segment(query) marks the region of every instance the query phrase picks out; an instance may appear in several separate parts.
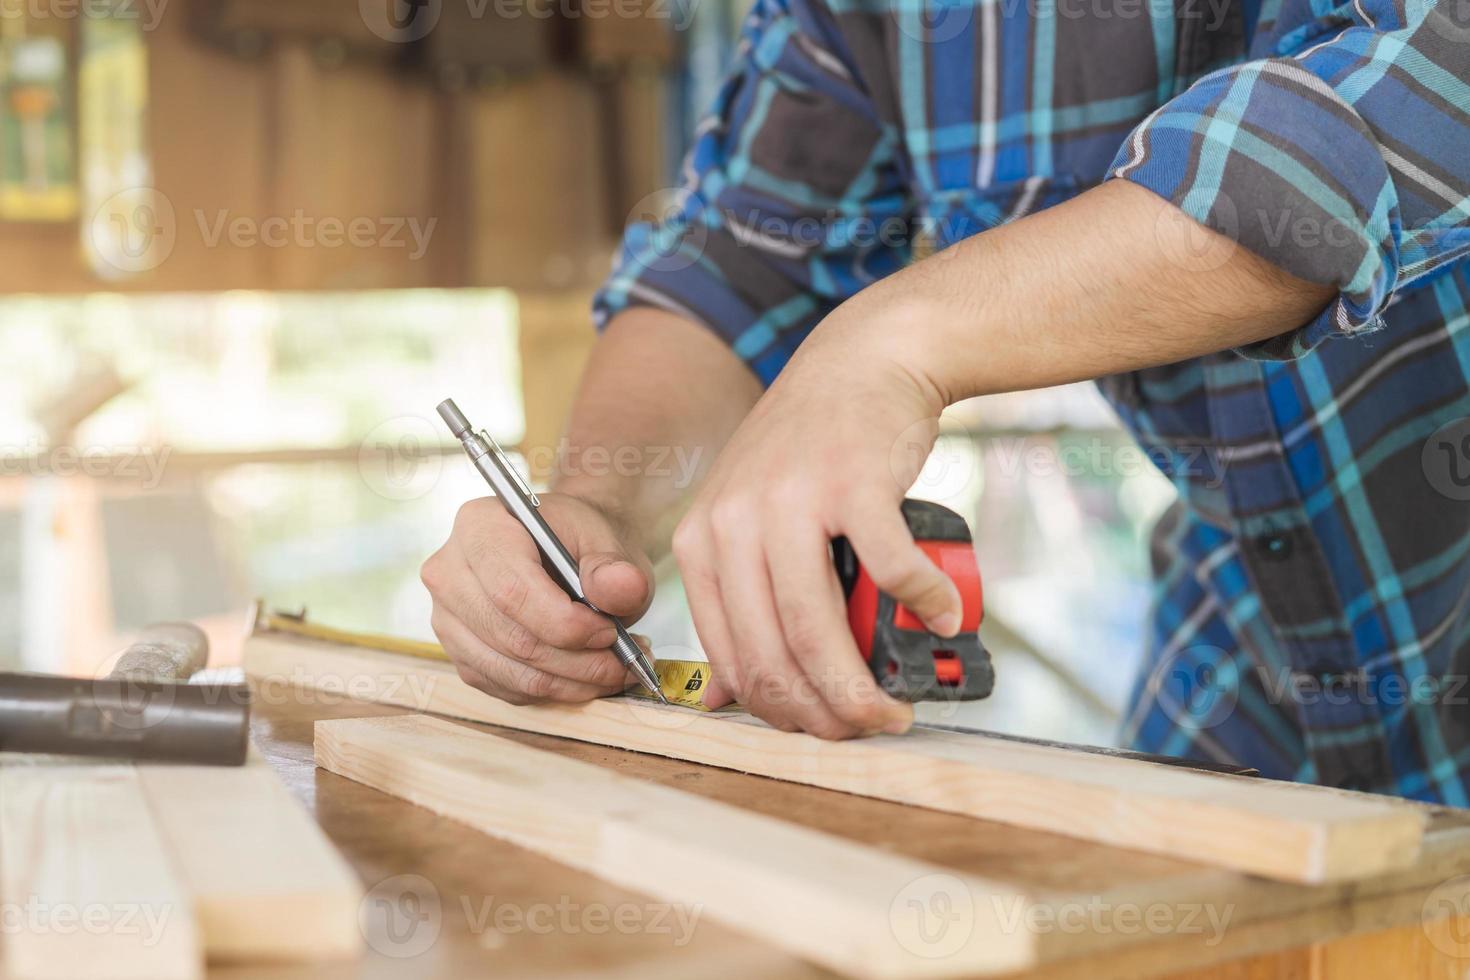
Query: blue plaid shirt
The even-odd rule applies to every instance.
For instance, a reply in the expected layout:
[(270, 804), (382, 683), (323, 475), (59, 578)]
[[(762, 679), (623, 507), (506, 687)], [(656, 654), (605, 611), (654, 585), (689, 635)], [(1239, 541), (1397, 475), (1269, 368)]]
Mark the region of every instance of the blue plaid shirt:
[(1125, 740), (1144, 750), (1251, 764), (1272, 776), (1470, 805), (1470, 328), (1470, 2), (1445, 0), (1074, 0), (756, 0), (733, 71), (696, 136), (680, 198), (669, 213), (628, 228), (618, 266), (595, 302), (600, 323), (633, 304), (675, 310), (713, 329), (768, 383), (815, 324), (837, 304), (914, 257), (1067, 198), (1106, 179), (1130, 179), (1293, 274), (1340, 289), (1320, 317), (1256, 346), (1099, 381), (1118, 413), (1176, 484), (1180, 496), (1155, 533), (1152, 554), (1158, 585), (1148, 659), (1125, 719)]

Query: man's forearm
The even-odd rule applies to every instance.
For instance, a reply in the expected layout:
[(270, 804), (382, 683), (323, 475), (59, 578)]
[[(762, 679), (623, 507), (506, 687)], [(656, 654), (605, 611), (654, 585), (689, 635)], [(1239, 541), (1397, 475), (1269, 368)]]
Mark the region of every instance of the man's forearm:
[(1336, 290), (1297, 279), (1191, 219), (1150, 192), (1116, 180), (1058, 206), (962, 242), (866, 290), (837, 313), (867, 324), (886, 323), (884, 346), (900, 362), (918, 369), (940, 405), (982, 394), (1043, 387), (1178, 361), (1263, 340), (1301, 325), (1318, 313)]
[(759, 381), (724, 343), (703, 327), (669, 312), (637, 307), (615, 317), (596, 345), (573, 407), (564, 452), (552, 481), (555, 490), (589, 499), (628, 523), (652, 557), (664, 554), (683, 500), (762, 393)]

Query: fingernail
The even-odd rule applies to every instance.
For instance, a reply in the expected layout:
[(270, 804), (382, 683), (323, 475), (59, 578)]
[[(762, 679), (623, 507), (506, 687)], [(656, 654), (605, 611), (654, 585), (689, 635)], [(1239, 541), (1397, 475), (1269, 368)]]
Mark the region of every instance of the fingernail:
[(894, 719), (884, 726), (883, 730), (885, 733), (898, 735), (906, 733), (910, 728), (912, 723), (910, 719), (903, 716)]
[(951, 610), (940, 615), (933, 620), (931, 627), (936, 633), (942, 636), (949, 637), (956, 635), (961, 627), (961, 616)]

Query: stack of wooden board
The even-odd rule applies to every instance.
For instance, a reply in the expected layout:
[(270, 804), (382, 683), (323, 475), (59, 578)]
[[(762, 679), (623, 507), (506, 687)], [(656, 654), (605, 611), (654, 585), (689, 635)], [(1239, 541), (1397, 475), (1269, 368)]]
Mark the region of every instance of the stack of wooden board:
[[(767, 941), (846, 972), (879, 976), (1045, 970), (1048, 976), (1090, 976), (1105, 955), (1114, 975), (1133, 976), (1308, 942), (1322, 934), (1407, 923), (1454, 911), (1425, 905), (1425, 892), (1470, 870), (1470, 821), (1401, 801), (932, 731), (835, 744), (774, 731), (746, 717), (702, 714), (616, 698), (577, 707), (513, 707), (467, 688), (448, 665), (340, 644), (264, 632), (247, 645), (247, 671), (258, 686), (293, 686), (745, 771), (1200, 862), (1168, 875), (1114, 883), (1094, 895), (1084, 874), (1075, 891), (1032, 885), (1002, 869), (978, 876), (889, 855), (731, 807), (714, 807), (687, 794), (589, 773), (487, 735), (423, 719), (322, 724), (318, 730), (318, 763), (639, 891), (702, 905), (708, 913)], [(1142, 910), (1230, 914), (1229, 937), (1203, 951), (1200, 936), (1128, 924)], [(912, 911), (966, 909), (966, 941), (936, 957)], [(654, 813), (682, 814), (686, 827), (715, 826), (718, 831), (678, 833), (681, 820), (649, 816)], [(1052, 923), (1075, 912), (1084, 918), (1052, 928), (1032, 928), (1033, 918)], [(805, 931), (780, 926), (799, 907)], [(661, 860), (645, 859), (655, 844)]]
[(0, 942), (0, 975), (7, 980), (110, 980), (185, 980), (202, 976), (205, 964), (323, 960), (356, 955), (360, 942), (357, 917), (362, 894), (359, 881), (310, 817), (290, 796), (260, 755), (253, 753), (244, 767), (109, 764), (40, 756), (0, 755)]

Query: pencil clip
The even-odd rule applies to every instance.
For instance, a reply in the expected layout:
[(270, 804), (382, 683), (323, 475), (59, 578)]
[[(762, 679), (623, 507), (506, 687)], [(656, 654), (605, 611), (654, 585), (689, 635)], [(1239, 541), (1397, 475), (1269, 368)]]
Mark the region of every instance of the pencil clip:
[(539, 498), (522, 477), (517, 467), (515, 467), (499, 444), (487, 431), (482, 429), (479, 434), (489, 445), (492, 451), (505, 469), (509, 472), (512, 478), (523, 492), (527, 495), (533, 506), (539, 508), (540, 504)]

